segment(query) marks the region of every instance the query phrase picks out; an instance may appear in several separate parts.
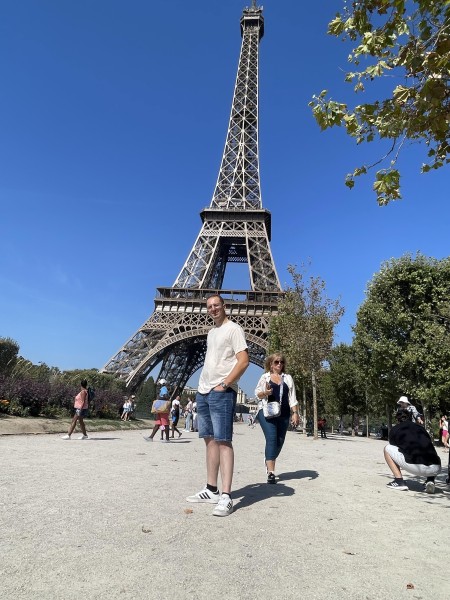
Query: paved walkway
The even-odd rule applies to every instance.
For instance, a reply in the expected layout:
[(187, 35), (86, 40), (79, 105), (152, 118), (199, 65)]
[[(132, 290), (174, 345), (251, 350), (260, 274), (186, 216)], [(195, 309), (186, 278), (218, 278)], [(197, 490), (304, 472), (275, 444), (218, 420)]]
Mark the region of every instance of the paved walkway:
[[(289, 431), (279, 463), (280, 482), (274, 486), (265, 485), (263, 461), (262, 431), (238, 423), (235, 434), (236, 466), (234, 485), (235, 512), (227, 518), (212, 517), (212, 505), (188, 505), (184, 499), (205, 484), (204, 443), (193, 434), (183, 433), (181, 440), (168, 444), (144, 442), (140, 431), (97, 432), (87, 441), (62, 441), (58, 435), (0, 436), (0, 565), (1, 597), (5, 600), (33, 599), (68, 600), (77, 598), (118, 600), (165, 599), (328, 599), (395, 600), (400, 599), (449, 600), (450, 580), (448, 573), (448, 526), (450, 490), (445, 483), (445, 472), (439, 476), (436, 495), (423, 494), (418, 481), (408, 480), (410, 492), (391, 491), (384, 486), (390, 479), (382, 454), (383, 442), (374, 439), (338, 437), (317, 441)], [(446, 465), (448, 455), (439, 450)]]

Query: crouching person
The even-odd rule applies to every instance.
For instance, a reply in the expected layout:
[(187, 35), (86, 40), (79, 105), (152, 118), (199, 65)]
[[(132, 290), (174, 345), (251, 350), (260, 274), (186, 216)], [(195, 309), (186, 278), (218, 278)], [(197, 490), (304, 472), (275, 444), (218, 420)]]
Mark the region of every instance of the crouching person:
[(411, 421), (411, 416), (407, 409), (401, 408), (395, 413), (398, 424), (393, 427), (389, 436), (389, 444), (384, 447), (384, 457), (394, 477), (393, 481), (386, 485), (390, 489), (407, 491), (408, 488), (403, 479), (401, 469), (415, 476), (426, 478), (425, 491), (431, 494), (435, 492), (435, 478), (441, 468), (441, 461), (425, 428)]

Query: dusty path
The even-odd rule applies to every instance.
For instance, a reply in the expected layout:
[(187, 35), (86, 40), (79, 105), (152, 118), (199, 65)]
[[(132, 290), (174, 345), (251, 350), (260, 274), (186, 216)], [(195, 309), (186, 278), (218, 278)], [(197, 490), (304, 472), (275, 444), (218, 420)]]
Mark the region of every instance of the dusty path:
[(447, 523), (450, 505), (450, 491), (441, 474), (436, 495), (425, 495), (417, 481), (409, 480), (410, 492), (390, 491), (384, 486), (390, 479), (382, 457), (383, 442), (371, 439), (334, 437), (321, 442), (289, 431), (279, 463), (280, 482), (272, 487), (264, 483), (262, 431), (238, 424), (235, 437), (236, 469), (234, 484), (235, 513), (225, 519), (211, 516), (211, 505), (188, 505), (184, 499), (204, 484), (204, 444), (194, 434), (184, 433), (182, 439), (169, 444), (144, 442), (140, 431), (93, 433), (91, 441), (61, 440), (59, 435), (26, 435), (0, 436), (0, 563), (1, 597), (6, 600), (32, 599), (69, 600), (82, 598), (107, 600), (188, 599), (285, 599), (438, 600), (449, 600)]

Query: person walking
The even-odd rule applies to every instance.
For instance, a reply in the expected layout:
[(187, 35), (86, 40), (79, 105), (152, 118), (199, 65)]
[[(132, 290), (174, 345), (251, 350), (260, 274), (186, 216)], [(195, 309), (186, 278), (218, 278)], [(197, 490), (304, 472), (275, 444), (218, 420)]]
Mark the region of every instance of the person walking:
[(319, 419), (318, 424), (318, 428), (320, 432), (322, 440), (323, 439), (327, 439), (326, 433), (326, 429), (327, 419), (323, 417), (324, 418)]
[(439, 426), (441, 433), (441, 440), (444, 447), (444, 451), (449, 451), (449, 439), (448, 420), (446, 415), (442, 415), (439, 422)]
[(123, 411), (121, 416), (121, 420), (127, 421), (129, 418), (129, 416), (131, 408), (131, 403), (128, 397), (125, 397), (125, 399), (123, 405)]
[(172, 433), (171, 438), (175, 438), (174, 437), (175, 430), (178, 434), (178, 440), (183, 433), (178, 430), (177, 425), (179, 420), (180, 412), (180, 398), (178, 395), (172, 402), (171, 415), (170, 413), (171, 421), (171, 429)]
[(194, 432), (198, 432), (198, 420), (197, 403), (198, 402), (194, 401), (192, 407), (192, 431)]
[(88, 399), (87, 380), (83, 379), (81, 382), (81, 388), (79, 392), (75, 397), (74, 402), (75, 414), (70, 425), (67, 435), (62, 436), (62, 439), (69, 440), (75, 428), (78, 421), (82, 434), (78, 439), (83, 440), (88, 439), (84, 419), (87, 415), (88, 411)]
[[(265, 437), (265, 465), (268, 484), (276, 484), (275, 465), (284, 443), (290, 420), (295, 427), (299, 425), (298, 403), (296, 397), (295, 387), (292, 377), (285, 372), (286, 360), (282, 353), (276, 352), (267, 357), (265, 364), (265, 373), (260, 377), (254, 393), (260, 400), (256, 417), (260, 424)], [(265, 413), (264, 405), (266, 402), (279, 404), (279, 411), (277, 416), (270, 416)]]
[[(204, 438), (206, 450), (207, 480), (206, 487), (195, 494), (186, 498), (187, 502), (197, 503), (204, 502), (216, 505), (212, 514), (221, 517), (230, 515), (234, 509), (231, 497), (231, 490), (234, 466), (234, 450), (232, 445), (233, 429), (233, 422), (236, 404), (238, 387), (237, 382), (249, 365), (248, 349), (243, 329), (237, 324), (229, 320), (226, 314), (224, 300), (220, 295), (214, 294), (207, 299), (207, 310), (214, 322), (214, 326), (209, 332), (207, 338), (207, 348), (204, 365), (200, 377), (197, 396), (196, 394), (199, 438)], [(218, 489), (218, 477), (220, 469), (222, 484), (222, 494)]]
[(396, 417), (398, 424), (391, 429), (389, 436), (389, 444), (384, 447), (384, 457), (395, 479), (386, 485), (390, 489), (405, 491), (409, 489), (403, 479), (401, 469), (419, 477), (426, 477), (425, 491), (431, 495), (435, 490), (435, 478), (441, 468), (441, 461), (425, 428), (413, 422), (411, 414), (406, 407), (397, 410)]
[[(169, 435), (170, 430), (169, 421), (169, 415), (170, 409), (164, 412), (160, 412), (156, 413), (156, 417), (153, 429), (150, 436), (143, 436), (145, 441), (152, 442), (154, 437), (159, 429), (161, 429), (161, 442), (170, 442)], [(164, 379), (160, 379), (157, 384), (161, 386), (159, 392), (157, 400), (169, 400), (169, 392), (167, 386), (166, 387), (167, 381)]]
[(184, 431), (190, 432), (192, 427), (192, 410), (193, 404), (192, 399), (189, 399), (189, 400), (186, 406), (185, 413), (185, 427)]

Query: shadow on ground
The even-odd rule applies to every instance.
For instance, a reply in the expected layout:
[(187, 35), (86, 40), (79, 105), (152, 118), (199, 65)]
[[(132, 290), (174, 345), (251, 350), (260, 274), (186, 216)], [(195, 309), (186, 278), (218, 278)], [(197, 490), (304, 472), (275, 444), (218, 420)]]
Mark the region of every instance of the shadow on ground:
[(285, 473), (279, 476), (279, 482), (274, 485), (270, 485), (265, 482), (252, 484), (243, 487), (233, 491), (233, 498), (240, 498), (239, 502), (234, 507), (234, 513), (238, 510), (255, 504), (258, 502), (277, 497), (290, 496), (295, 494), (295, 490), (291, 487), (284, 484), (282, 481), (296, 479), (304, 479), (313, 480), (319, 476), (318, 471), (301, 470)]

